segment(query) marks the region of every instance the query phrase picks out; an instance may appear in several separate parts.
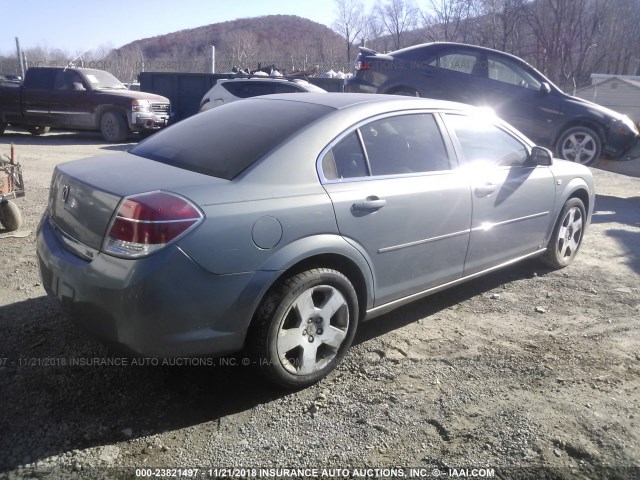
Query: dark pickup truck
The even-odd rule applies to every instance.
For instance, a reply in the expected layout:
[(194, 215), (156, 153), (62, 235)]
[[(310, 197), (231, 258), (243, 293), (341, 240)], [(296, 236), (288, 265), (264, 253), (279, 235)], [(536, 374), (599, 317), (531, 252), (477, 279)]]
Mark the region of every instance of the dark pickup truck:
[(0, 136), (8, 125), (25, 128), (34, 135), (46, 133), (50, 127), (62, 129), (83, 130), (99, 130), (108, 142), (121, 142), (125, 140), (129, 132), (152, 133), (166, 126), (171, 114), (170, 102), (167, 98), (153, 94), (129, 90), (110, 73), (100, 70), (81, 68), (58, 68), (38, 67), (27, 70), (24, 82), (0, 82)]

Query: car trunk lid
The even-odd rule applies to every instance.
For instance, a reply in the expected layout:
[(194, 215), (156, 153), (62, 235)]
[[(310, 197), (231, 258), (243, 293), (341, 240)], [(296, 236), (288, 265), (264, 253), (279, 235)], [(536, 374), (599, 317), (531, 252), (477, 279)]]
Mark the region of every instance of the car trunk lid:
[[(106, 155), (76, 162), (71, 162), (57, 166), (54, 172), (51, 185), (48, 210), (50, 218), (61, 233), (68, 240), (73, 240), (98, 251), (101, 247), (102, 243), (115, 211), (123, 197), (136, 194), (160, 190), (188, 194), (191, 187), (197, 187), (196, 192), (211, 190), (202, 186), (229, 184), (229, 181), (178, 168), (126, 153), (114, 155)], [(193, 198), (196, 203), (201, 199)]]

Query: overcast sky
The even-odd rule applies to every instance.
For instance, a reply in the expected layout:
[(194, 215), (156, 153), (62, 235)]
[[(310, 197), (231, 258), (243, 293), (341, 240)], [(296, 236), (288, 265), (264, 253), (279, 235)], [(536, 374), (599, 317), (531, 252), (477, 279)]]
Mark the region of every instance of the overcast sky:
[[(116, 48), (135, 40), (230, 20), (275, 14), (297, 15), (330, 26), (336, 18), (334, 0), (102, 0), (0, 0), (2, 23), (0, 30), (0, 53), (7, 54), (15, 53), (15, 37), (19, 37), (22, 48), (26, 49), (39, 46), (66, 50), (73, 54), (105, 45)], [(363, 0), (367, 6), (373, 5), (374, 0)]]

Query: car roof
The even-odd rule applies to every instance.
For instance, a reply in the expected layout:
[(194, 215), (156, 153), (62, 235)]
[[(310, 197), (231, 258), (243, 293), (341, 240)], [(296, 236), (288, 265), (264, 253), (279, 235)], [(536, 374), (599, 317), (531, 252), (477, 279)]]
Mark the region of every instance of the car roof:
[(336, 109), (343, 109), (358, 105), (369, 104), (385, 104), (392, 105), (400, 109), (405, 108), (409, 109), (414, 108), (440, 109), (447, 110), (459, 110), (472, 111), (477, 108), (465, 104), (443, 100), (383, 94), (353, 93), (339, 93), (335, 92), (319, 93), (310, 92), (303, 95), (292, 93), (267, 95), (245, 99), (245, 101), (258, 100), (281, 101), (290, 101), (322, 105)]
[(431, 49), (436, 50), (440, 47), (456, 47), (472, 49), (488, 52), (509, 58), (516, 61), (526, 63), (523, 59), (508, 53), (502, 51), (481, 46), (456, 42), (430, 42), (407, 47), (387, 53), (386, 55), (392, 56), (397, 55), (401, 55), (424, 49)]
[(265, 81), (288, 82), (286, 83), (294, 82), (309, 83), (305, 79), (297, 78), (277, 77), (263, 76), (254, 75), (256, 76), (244, 76), (224, 79), (220, 79), (217, 83), (222, 83), (238, 81)]

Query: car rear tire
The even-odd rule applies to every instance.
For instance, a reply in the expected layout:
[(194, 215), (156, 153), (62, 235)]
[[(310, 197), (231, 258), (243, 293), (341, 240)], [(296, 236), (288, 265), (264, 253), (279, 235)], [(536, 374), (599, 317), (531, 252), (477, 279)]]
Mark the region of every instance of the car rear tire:
[(101, 132), (105, 141), (112, 143), (119, 143), (124, 141), (127, 137), (127, 126), (124, 117), (116, 112), (111, 111), (103, 114), (101, 121)]
[(566, 267), (573, 261), (581, 244), (586, 223), (586, 211), (583, 202), (577, 198), (571, 198), (565, 203), (556, 223), (545, 253), (542, 259), (544, 263), (554, 269), (558, 269)]
[(271, 382), (287, 388), (304, 388), (317, 382), (330, 373), (343, 358), (351, 344), (357, 327), (359, 311), (356, 292), (350, 281), (340, 272), (326, 268), (316, 268), (294, 275), (281, 282), (267, 294), (255, 317), (250, 334), (250, 347), (254, 349), (255, 360)]
[(14, 231), (19, 229), (22, 223), (22, 218), (20, 210), (14, 202), (8, 200), (0, 203), (0, 224), (8, 231)]
[(591, 165), (599, 159), (602, 147), (602, 142), (598, 134), (590, 128), (583, 126), (579, 126), (570, 128), (563, 133), (558, 140), (557, 145), (557, 152), (560, 158), (568, 160), (585, 165)]
[(35, 136), (39, 136), (45, 134), (49, 132), (50, 128), (49, 126), (31, 126), (27, 127), (27, 129), (31, 134)]

